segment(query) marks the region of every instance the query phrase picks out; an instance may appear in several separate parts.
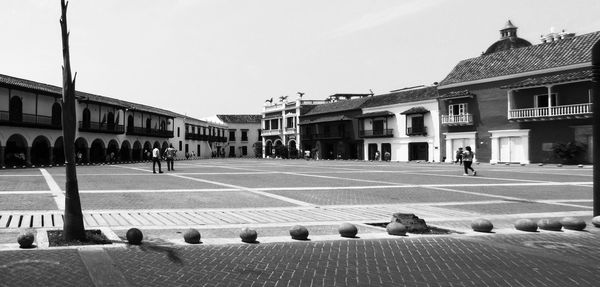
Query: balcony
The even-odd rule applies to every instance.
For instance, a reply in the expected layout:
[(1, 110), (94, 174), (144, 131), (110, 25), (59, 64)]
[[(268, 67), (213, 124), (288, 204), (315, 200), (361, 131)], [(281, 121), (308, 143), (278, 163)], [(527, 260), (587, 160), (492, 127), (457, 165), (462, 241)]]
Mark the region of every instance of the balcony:
[(368, 138), (387, 137), (393, 137), (393, 129), (379, 129), (377, 130), (360, 130), (359, 133), (359, 137), (364, 138)]
[(286, 128), (285, 130), (285, 134), (295, 134), (296, 132), (296, 128), (294, 127), (289, 127), (291, 128)]
[(417, 135), (426, 136), (427, 134), (427, 127), (421, 127), (417, 128), (411, 127), (407, 127), (406, 131), (406, 135), (411, 136), (419, 136)]
[(207, 135), (203, 135), (194, 133), (190, 133), (186, 132), (185, 135), (185, 139), (188, 140), (194, 140), (203, 141), (207, 141), (209, 136)]
[(62, 129), (62, 125), (59, 123), (52, 123), (52, 117), (48, 116), (44, 116), (32, 114), (20, 114), (20, 117), (11, 118), (8, 112), (4, 111), (0, 111), (0, 125), (18, 126), (27, 127), (41, 128), (54, 129)]
[(344, 133), (342, 132), (326, 132), (328, 133), (323, 132), (321, 133), (316, 133), (311, 135), (310, 138), (311, 139), (317, 140), (336, 139), (341, 139), (344, 137)]
[(105, 133), (120, 134), (124, 133), (124, 125), (111, 124), (96, 122), (87, 122), (79, 121), (79, 131), (82, 132), (90, 132)]
[(151, 129), (140, 127), (129, 127), (128, 126), (126, 135), (131, 135), (148, 136), (155, 137), (170, 138), (174, 137), (173, 131), (155, 129)]
[(279, 129), (265, 130), (263, 129), (261, 133), (262, 136), (268, 136), (279, 135), (283, 132), (281, 131), (283, 130)]
[(265, 106), (264, 108), (264, 112), (268, 112), (273, 111), (280, 110), (284, 108), (284, 105), (280, 103), (276, 104), (274, 104), (269, 106)]
[(508, 119), (518, 121), (531, 121), (546, 120), (567, 119), (586, 118), (590, 118), (593, 116), (592, 107), (592, 103), (584, 103), (582, 104), (564, 105), (560, 106), (544, 107), (533, 108), (513, 109), (509, 110)]
[(460, 114), (458, 115), (442, 115), (441, 118), (441, 123), (444, 125), (455, 126), (468, 125), (472, 125), (473, 123), (473, 118), (472, 114)]

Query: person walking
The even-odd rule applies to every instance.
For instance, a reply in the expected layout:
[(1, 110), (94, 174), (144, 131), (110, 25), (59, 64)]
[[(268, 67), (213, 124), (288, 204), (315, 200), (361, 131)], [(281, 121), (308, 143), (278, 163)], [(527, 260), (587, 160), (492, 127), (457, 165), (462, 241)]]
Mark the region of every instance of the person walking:
[(153, 173), (157, 174), (156, 173), (156, 171), (155, 166), (158, 164), (159, 173), (163, 173), (162, 169), (161, 168), (160, 155), (160, 151), (158, 147), (155, 147), (152, 152), (153, 168)]
[(463, 163), (463, 148), (461, 147), (460, 146), (456, 152), (456, 159), (454, 163), (457, 164), (455, 163), (460, 163), (461, 166)]
[(168, 148), (165, 151), (165, 155), (168, 171), (174, 170), (174, 166), (173, 168), (174, 162), (174, 158), (176, 154), (176, 149), (173, 148), (172, 144), (170, 144)]
[(472, 151), (470, 146), (465, 146), (465, 150), (462, 154), (462, 158), (464, 170), (464, 175), (469, 175), (467, 170), (471, 170), (473, 174), (473, 176), (476, 176), (477, 172), (472, 168), (472, 164), (475, 153)]

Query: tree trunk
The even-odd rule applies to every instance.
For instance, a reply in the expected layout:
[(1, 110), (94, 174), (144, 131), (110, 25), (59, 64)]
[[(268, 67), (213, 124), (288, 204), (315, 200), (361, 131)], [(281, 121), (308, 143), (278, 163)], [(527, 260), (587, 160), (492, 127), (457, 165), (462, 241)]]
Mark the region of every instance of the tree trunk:
[(64, 152), (66, 163), (66, 186), (64, 220), (63, 233), (66, 241), (85, 240), (85, 233), (76, 172), (74, 143), (75, 141), (76, 118), (75, 99), (75, 79), (71, 75), (69, 47), (68, 41), (69, 35), (67, 28), (67, 8), (68, 4), (61, 0), (61, 17), (60, 21), (62, 36), (63, 57), (64, 65), (62, 70), (63, 74), (63, 111), (62, 116)]

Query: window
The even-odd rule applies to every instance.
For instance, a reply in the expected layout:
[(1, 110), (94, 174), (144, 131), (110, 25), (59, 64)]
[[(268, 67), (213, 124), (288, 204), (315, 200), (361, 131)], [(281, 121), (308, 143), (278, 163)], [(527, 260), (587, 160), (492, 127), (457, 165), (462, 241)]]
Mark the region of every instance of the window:
[(294, 126), (294, 119), (293, 117), (289, 117), (287, 118), (286, 119), (286, 128), (293, 128)]
[(234, 146), (230, 146), (229, 151), (229, 157), (235, 157), (235, 148)]
[(462, 103), (460, 104), (455, 104), (449, 105), (448, 112), (448, 113), (450, 116), (455, 115), (462, 115), (467, 114), (467, 105), (466, 103)]
[(178, 127), (177, 130), (177, 137), (180, 137), (180, 127)]
[(279, 129), (279, 121), (278, 119), (275, 119), (271, 120), (271, 127), (274, 131), (275, 130)]
[(242, 146), (242, 155), (245, 156), (249, 153), (248, 152), (247, 146)]
[(264, 123), (265, 130), (270, 130), (270, 121), (268, 120), (267, 119)]
[(384, 129), (384, 120), (380, 120), (382, 119), (378, 120), (373, 120), (372, 127), (374, 136), (376, 134), (382, 134)]
[(422, 114), (416, 114), (408, 116), (407, 117), (407, 135), (426, 135), (427, 132), (424, 123), (424, 115)]
[(88, 128), (90, 127), (91, 115), (90, 110), (87, 108), (85, 108), (83, 112), (83, 126), (84, 128)]
[(258, 139), (256, 140), (261, 141), (262, 140), (261, 136), (262, 134), (262, 130), (260, 129), (258, 129)]
[(182, 141), (179, 141), (179, 151), (182, 151)]
[(235, 130), (230, 130), (229, 133), (229, 141), (233, 141), (237, 140), (235, 138)]
[(241, 141), (243, 141), (247, 142), (248, 140), (248, 131), (246, 130), (242, 130), (241, 133)]

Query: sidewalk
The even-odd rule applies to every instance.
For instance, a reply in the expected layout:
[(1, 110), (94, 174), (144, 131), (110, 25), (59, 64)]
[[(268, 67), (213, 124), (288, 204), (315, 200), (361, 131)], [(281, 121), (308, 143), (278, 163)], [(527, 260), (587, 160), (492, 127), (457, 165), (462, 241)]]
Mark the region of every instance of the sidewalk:
[[(222, 233), (203, 233), (203, 244), (186, 246), (181, 239), (166, 243), (176, 252), (175, 261), (165, 252), (152, 250), (144, 246), (128, 246), (123, 244), (109, 247), (56, 248), (0, 251), (0, 286), (395, 286), (594, 286), (600, 278), (600, 230), (589, 223), (585, 231), (564, 230), (560, 232), (544, 231), (532, 233), (516, 231), (508, 227), (511, 220), (505, 220), (493, 234), (483, 234), (470, 231), (464, 234), (393, 237), (386, 234), (384, 230), (360, 226), (359, 238), (344, 239), (331, 232), (332, 227), (322, 227), (311, 232), (310, 241), (293, 241), (282, 236), (266, 236), (280, 233), (274, 230), (262, 237), (259, 231), (258, 244), (245, 244), (232, 237), (219, 239), (212, 237), (221, 234), (233, 234), (232, 229)], [(169, 236), (162, 236), (156, 231), (157, 237), (167, 239), (175, 232), (164, 232)], [(453, 223), (458, 228), (464, 227), (467, 221)], [(117, 229), (116, 234), (125, 233)]]

